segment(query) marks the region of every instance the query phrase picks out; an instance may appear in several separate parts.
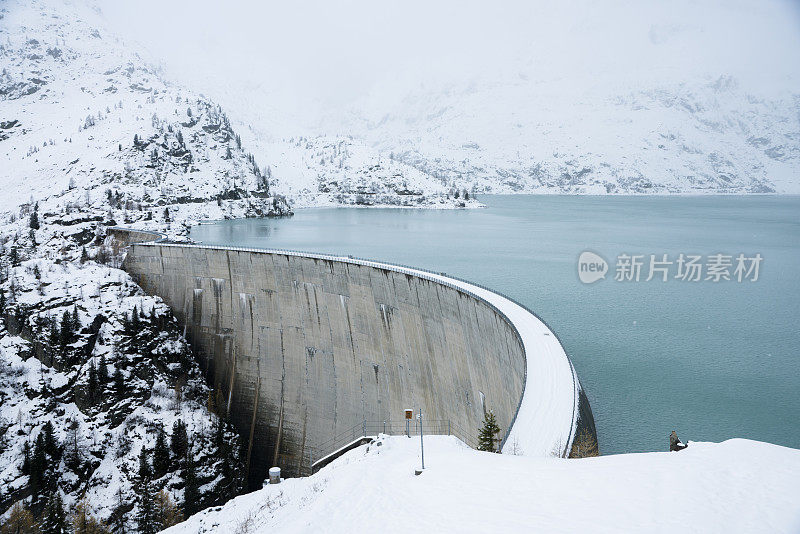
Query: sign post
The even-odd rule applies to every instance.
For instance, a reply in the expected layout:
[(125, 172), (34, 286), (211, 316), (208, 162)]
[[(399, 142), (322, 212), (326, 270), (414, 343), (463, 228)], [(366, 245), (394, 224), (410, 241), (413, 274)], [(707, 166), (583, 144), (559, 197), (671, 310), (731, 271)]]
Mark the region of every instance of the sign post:
[(418, 416), (420, 430), (420, 434), (421, 456), (421, 468), (423, 471), (425, 467), (424, 464), (424, 455), (423, 432), (423, 415), (420, 408), (417, 418)]
[(405, 409), (404, 412), (405, 416), (406, 428), (406, 433), (408, 438), (410, 438), (410, 421), (413, 417), (413, 409)]

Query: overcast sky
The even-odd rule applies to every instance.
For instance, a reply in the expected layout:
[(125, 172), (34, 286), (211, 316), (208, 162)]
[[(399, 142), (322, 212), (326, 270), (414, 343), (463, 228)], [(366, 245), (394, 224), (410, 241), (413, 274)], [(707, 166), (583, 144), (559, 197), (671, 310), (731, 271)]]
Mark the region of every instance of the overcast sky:
[(264, 2), (252, 0), (100, 0), (103, 11), (118, 33), (145, 46), (167, 69), (168, 75), (227, 104), (242, 96), (262, 114), (277, 113), (303, 120), (320, 113), (344, 112), (367, 98), (372, 104), (384, 97), (388, 106), (410, 92), (437, 90), (449, 84), (523, 75), (531, 83), (585, 83), (587, 75), (601, 85), (655, 84), (730, 74), (757, 90), (795, 90), (800, 70), (800, 2), (785, 0), (679, 0), (660, 2), (633, 0), (613, 2), (579, 1), (553, 2), (400, 1)]

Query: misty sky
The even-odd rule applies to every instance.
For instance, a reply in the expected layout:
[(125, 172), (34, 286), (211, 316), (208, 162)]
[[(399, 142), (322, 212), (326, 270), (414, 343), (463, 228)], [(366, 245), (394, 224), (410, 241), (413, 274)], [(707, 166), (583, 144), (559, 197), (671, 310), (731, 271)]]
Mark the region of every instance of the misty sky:
[(657, 2), (629, 1), (510, 2), (428, 1), (261, 2), (250, 0), (214, 1), (206, 0), (99, 1), (116, 32), (143, 45), (166, 69), (169, 76), (230, 106), (236, 102), (253, 110), (254, 119), (273, 115), (305, 123), (322, 114), (345, 117), (354, 109), (394, 105), (408, 94), (440, 91), (452, 84), (523, 79), (532, 84), (553, 84), (557, 87), (596, 85), (599, 91), (734, 75), (746, 86), (762, 92), (800, 90), (800, 1), (732, 1), (710, 0)]

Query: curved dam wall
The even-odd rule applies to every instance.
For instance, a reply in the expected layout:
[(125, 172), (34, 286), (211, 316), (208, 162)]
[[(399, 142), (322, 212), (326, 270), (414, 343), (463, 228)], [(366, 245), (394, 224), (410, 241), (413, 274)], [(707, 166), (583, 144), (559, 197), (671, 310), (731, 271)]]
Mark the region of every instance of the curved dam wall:
[[(493, 409), (504, 436), (512, 426), (522, 401), (528, 370), (525, 347), (516, 326), (494, 305), (461, 288), (411, 270), (353, 259), (277, 251), (241, 250), (219, 247), (161, 244), (131, 244), (124, 265), (145, 291), (161, 296), (172, 307), (216, 390), (220, 392), (229, 418), (251, 442), (250, 466), (251, 480), (262, 478), (267, 468), (276, 464), (289, 474), (306, 472), (313, 458), (319, 458), (319, 446), (333, 436), (365, 421), (399, 420), (405, 408), (422, 408), (426, 420), (449, 420), (469, 434), (477, 437), (485, 409)], [(569, 397), (570, 420), (563, 421), (570, 434), (574, 433), (578, 401)]]

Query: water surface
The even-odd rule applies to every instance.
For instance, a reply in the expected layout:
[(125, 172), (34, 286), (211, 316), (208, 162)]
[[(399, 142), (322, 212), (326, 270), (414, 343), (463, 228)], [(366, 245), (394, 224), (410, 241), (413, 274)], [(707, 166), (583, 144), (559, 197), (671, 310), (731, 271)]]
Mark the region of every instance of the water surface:
[[(734, 437), (745, 437), (800, 448), (800, 374), (798, 370), (800, 302), (800, 197), (640, 197), (482, 196), (487, 209), (444, 211), (393, 209), (333, 208), (301, 210), (292, 218), (226, 221), (194, 227), (190, 237), (203, 243), (255, 247), (270, 247), (351, 255), (443, 271), (487, 286), (513, 297), (537, 312), (559, 335), (588, 392), (597, 424), (601, 453), (666, 450), (669, 432), (675, 428), (682, 439), (718, 441)], [(620, 253), (668, 255), (674, 261), (678, 254), (761, 254), (763, 260), (757, 282), (663, 281), (614, 282), (615, 261)], [(587, 248), (604, 256), (612, 269), (606, 279), (587, 286), (578, 280), (577, 256)]]

